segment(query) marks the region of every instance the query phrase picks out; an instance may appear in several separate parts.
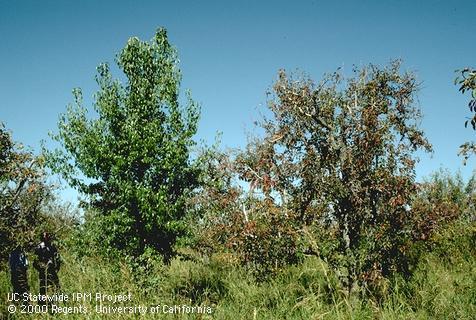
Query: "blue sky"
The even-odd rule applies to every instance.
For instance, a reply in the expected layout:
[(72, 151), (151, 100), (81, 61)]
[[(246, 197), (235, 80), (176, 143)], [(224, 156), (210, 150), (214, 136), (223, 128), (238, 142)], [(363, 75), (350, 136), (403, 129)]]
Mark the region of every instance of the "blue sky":
[(456, 69), (468, 66), (476, 67), (475, 15), (476, 1), (175, 1), (14, 1), (0, 0), (0, 119), (13, 133), (15, 139), (38, 151), (40, 139), (48, 139), (47, 132), (56, 129), (58, 116), (72, 100), (71, 88), (82, 87), (86, 102), (90, 102), (97, 88), (94, 79), (96, 65), (102, 62), (113, 62), (115, 55), (132, 35), (149, 40), (160, 25), (168, 28), (170, 41), (178, 48), (183, 76), (182, 88), (191, 90), (193, 98), (201, 104), (202, 114), (198, 138), (212, 143), (217, 131), (223, 132), (222, 142), (225, 147), (244, 147), (248, 132), (253, 130), (252, 121), (258, 119), (266, 104), (266, 90), (270, 88), (280, 68), (304, 71), (316, 80), (340, 67), (349, 73), (353, 65), (363, 65), (369, 63), (384, 64), (395, 58), (404, 59), (404, 69), (415, 71), (422, 84), (419, 99), (424, 116), (422, 125), (435, 149), (433, 157), (424, 156), (416, 171), (419, 179), (442, 167), (455, 171), (460, 170), (466, 178), (476, 166), (474, 157), (465, 168), (457, 154), (459, 144), (475, 138), (476, 133), (462, 126), (469, 112), (466, 106), (470, 96), (462, 96), (453, 83)]

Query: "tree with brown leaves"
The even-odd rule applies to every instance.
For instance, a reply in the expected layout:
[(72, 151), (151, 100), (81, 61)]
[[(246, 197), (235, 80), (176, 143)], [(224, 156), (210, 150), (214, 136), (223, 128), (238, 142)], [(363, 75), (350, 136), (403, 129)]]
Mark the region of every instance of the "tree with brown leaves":
[(413, 74), (400, 72), (400, 62), (394, 62), (383, 69), (373, 65), (353, 70), (355, 76), (345, 80), (339, 72), (327, 76), (318, 84), (307, 78), (294, 78), (282, 70), (273, 88), (274, 96), (269, 105), (272, 117), (266, 118), (260, 123), (265, 132), (264, 138), (255, 140), (237, 159), (239, 171), (242, 179), (261, 191), (265, 199), (270, 199), (281, 208), (280, 214), (294, 220), (296, 226), (306, 230), (311, 227), (333, 243), (317, 253), (337, 270), (349, 292), (360, 285), (364, 285), (397, 272), (408, 273), (407, 249), (410, 238), (411, 220), (410, 200), (415, 191), (415, 152), (419, 150), (432, 151), (431, 146), (419, 128), (420, 111), (415, 103), (418, 85)]

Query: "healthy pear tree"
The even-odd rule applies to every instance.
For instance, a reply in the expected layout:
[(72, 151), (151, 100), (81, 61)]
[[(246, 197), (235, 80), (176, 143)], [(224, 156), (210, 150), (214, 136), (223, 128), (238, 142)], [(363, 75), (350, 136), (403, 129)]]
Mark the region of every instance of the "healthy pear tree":
[(165, 29), (160, 28), (149, 43), (131, 37), (116, 58), (117, 65), (125, 74), (125, 84), (113, 79), (107, 63), (99, 65), (96, 79), (99, 89), (95, 96), (93, 107), (98, 117), (89, 119), (90, 111), (83, 105), (81, 89), (73, 90), (75, 101), (59, 119), (59, 133), (51, 136), (63, 147), (48, 153), (49, 164), (55, 173), (62, 175), (70, 185), (76, 188), (85, 196), (86, 203), (96, 213), (95, 218), (102, 229), (99, 237), (108, 249), (117, 249), (131, 256), (138, 256), (151, 249), (160, 252), (167, 260), (172, 255), (175, 241), (184, 231), (185, 202), (190, 191), (197, 185), (198, 168), (189, 158), (199, 118), (199, 109), (189, 96), (186, 107), (179, 106), (179, 89), (181, 77), (176, 50), (169, 43)]

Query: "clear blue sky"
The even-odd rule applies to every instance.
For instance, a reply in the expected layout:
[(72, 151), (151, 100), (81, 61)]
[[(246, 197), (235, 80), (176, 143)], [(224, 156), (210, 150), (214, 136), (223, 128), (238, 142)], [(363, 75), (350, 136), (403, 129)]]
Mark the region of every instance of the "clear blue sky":
[(461, 95), (453, 84), (456, 69), (468, 66), (476, 67), (476, 1), (194, 1), (14, 1), (0, 0), (0, 118), (13, 133), (15, 139), (38, 150), (40, 139), (48, 139), (47, 132), (56, 129), (58, 116), (72, 100), (71, 88), (81, 87), (88, 103), (97, 89), (94, 79), (96, 65), (106, 61), (113, 63), (115, 55), (132, 35), (149, 40), (158, 26), (167, 27), (171, 42), (178, 48), (183, 76), (182, 86), (191, 90), (193, 97), (202, 105), (202, 116), (198, 138), (212, 142), (217, 131), (223, 132), (222, 144), (229, 147), (245, 146), (246, 132), (252, 130), (252, 121), (257, 119), (266, 102), (266, 91), (276, 78), (278, 69), (303, 70), (318, 81), (323, 73), (342, 67), (347, 72), (355, 65), (371, 63), (384, 64), (395, 58), (403, 59), (405, 69), (415, 71), (422, 84), (419, 98), (424, 117), (422, 125), (435, 149), (433, 157), (424, 156), (417, 168), (418, 179), (441, 167), (460, 172), (467, 178), (476, 165), (475, 158), (464, 168), (456, 154), (461, 143), (475, 138), (476, 134), (462, 125), (469, 112), (466, 106), (470, 97)]

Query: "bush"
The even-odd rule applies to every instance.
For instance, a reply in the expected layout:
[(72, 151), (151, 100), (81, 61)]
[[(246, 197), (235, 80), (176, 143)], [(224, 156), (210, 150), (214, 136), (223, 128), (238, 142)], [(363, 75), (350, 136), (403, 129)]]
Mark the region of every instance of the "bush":
[[(442, 234), (461, 224), (471, 225), (476, 212), (474, 199), (476, 199), (476, 177), (474, 174), (465, 185), (461, 175), (453, 175), (447, 171), (441, 170), (433, 174), (424, 182), (418, 185), (418, 192), (412, 203), (413, 223), (412, 233), (414, 242), (418, 242), (428, 250), (432, 250), (440, 246), (442, 241), (448, 237), (442, 237)], [(466, 232), (458, 236), (468, 234)], [(456, 234), (454, 238), (459, 238)]]

